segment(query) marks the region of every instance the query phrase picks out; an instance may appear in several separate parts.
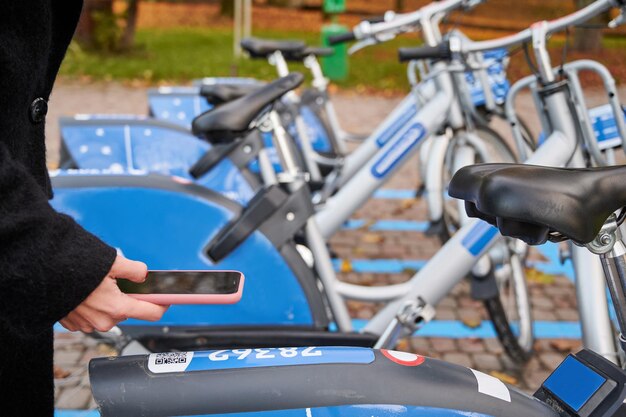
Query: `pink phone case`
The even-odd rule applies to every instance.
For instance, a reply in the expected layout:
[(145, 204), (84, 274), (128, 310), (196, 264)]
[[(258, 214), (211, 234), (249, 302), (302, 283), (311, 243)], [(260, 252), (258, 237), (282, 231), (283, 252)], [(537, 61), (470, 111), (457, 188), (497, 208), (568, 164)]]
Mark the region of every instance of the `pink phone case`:
[[(240, 301), (242, 296), (245, 277), (240, 271), (207, 271), (210, 272), (236, 272), (242, 275), (241, 276), (237, 292), (230, 294), (127, 294), (131, 297), (156, 304), (165, 305), (198, 304), (234, 304)], [(153, 270), (152, 272), (161, 272), (159, 271)], [(191, 271), (194, 272), (203, 272), (201, 271)]]

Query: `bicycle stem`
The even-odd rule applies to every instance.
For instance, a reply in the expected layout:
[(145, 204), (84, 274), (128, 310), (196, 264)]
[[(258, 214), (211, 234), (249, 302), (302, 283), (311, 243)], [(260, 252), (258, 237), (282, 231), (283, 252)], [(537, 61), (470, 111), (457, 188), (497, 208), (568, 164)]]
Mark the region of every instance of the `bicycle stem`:
[(599, 233), (593, 241), (585, 245), (592, 253), (599, 255), (609, 291), (613, 304), (620, 331), (619, 341), (623, 351), (626, 351), (626, 246), (622, 240), (622, 236), (615, 216), (613, 213), (610, 218), (606, 221)]

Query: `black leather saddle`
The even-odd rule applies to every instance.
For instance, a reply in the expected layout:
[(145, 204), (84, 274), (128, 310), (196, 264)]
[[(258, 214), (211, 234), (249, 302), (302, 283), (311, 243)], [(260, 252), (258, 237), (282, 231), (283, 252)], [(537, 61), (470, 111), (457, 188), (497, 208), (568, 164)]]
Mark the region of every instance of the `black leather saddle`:
[(204, 85), (200, 87), (200, 95), (206, 99), (209, 104), (216, 106), (229, 102), (261, 89), (266, 84), (256, 83), (254, 84), (226, 84)]
[(330, 56), (334, 54), (334, 49), (327, 47), (312, 47), (308, 46), (300, 51), (286, 53), (282, 53), (287, 61), (295, 61), (299, 62), (304, 60), (308, 56), (313, 55), (317, 57), (326, 57)]
[(302, 83), (304, 76), (295, 72), (270, 83), (258, 90), (240, 98), (222, 105), (200, 115), (192, 121), (192, 132), (196, 135), (204, 137), (213, 143), (223, 143), (228, 142), (248, 131), (250, 125), (268, 106), (288, 92), (298, 87)]
[(279, 51), (286, 55), (293, 54), (305, 49), (307, 45), (303, 42), (294, 40), (290, 41), (284, 41), (270, 40), (255, 38), (246, 38), (240, 42), (240, 46), (254, 58), (265, 58), (277, 51)]
[(573, 169), (510, 164), (485, 164), (464, 167), (455, 174), (449, 186), (449, 194), (453, 197), (465, 200), (468, 216), (480, 218), (498, 227), (503, 235), (519, 238), (530, 244), (542, 244), (547, 240), (560, 241), (564, 236), (580, 244), (588, 243), (594, 239), (609, 216), (615, 211), (626, 206), (626, 166), (620, 166), (584, 169)]

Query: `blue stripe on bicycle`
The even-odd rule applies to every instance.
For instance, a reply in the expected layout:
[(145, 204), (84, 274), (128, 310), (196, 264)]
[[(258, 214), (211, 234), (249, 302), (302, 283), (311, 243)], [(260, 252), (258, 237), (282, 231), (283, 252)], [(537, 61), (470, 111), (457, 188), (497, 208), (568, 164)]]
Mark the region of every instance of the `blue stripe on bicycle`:
[[(467, 326), (460, 321), (452, 320), (435, 320), (430, 322), (417, 332), (416, 335), (422, 337), (465, 338), (495, 338), (496, 335), (490, 321), (483, 321), (481, 325), (475, 328), (471, 328)], [(534, 321), (534, 327), (535, 337), (539, 339), (580, 339), (582, 336), (579, 322), (549, 321)], [(368, 321), (360, 319), (353, 319), (352, 323), (355, 331), (363, 329)], [(68, 332), (58, 322), (54, 327), (54, 332), (64, 333)], [(193, 323), (193, 318), (186, 324)], [(56, 416), (54, 417), (73, 417), (72, 416)]]
[[(414, 270), (416, 271), (424, 267), (427, 261), (423, 260), (411, 260), (389, 259), (354, 259), (349, 260), (351, 271), (359, 273), (401, 273), (407, 270)], [(343, 260), (339, 259), (333, 259), (333, 264), (337, 272), (341, 271)]]
[[(452, 320), (435, 320), (430, 322), (414, 334), (417, 336), (423, 337), (462, 338), (495, 338), (497, 336), (490, 321), (483, 321), (480, 326), (473, 328), (468, 327), (460, 321)], [(579, 322), (547, 321), (534, 321), (534, 328), (535, 338), (542, 339), (581, 339), (581, 330)], [(358, 331), (364, 328), (367, 322), (366, 320), (358, 319), (353, 319), (354, 330)]]
[(412, 189), (379, 189), (374, 193), (373, 197), (379, 199), (412, 199), (416, 198), (416, 190)]
[(426, 222), (406, 220), (382, 220), (371, 222), (364, 219), (350, 219), (344, 224), (343, 229), (346, 230), (353, 230), (366, 227), (370, 231), (400, 231), (419, 232), (423, 232), (428, 229), (430, 223)]
[(498, 232), (497, 228), (485, 222), (477, 222), (462, 240), (462, 244), (474, 257), (481, 253)]
[(99, 410), (84, 410), (56, 409), (53, 417), (99, 417), (100, 415)]

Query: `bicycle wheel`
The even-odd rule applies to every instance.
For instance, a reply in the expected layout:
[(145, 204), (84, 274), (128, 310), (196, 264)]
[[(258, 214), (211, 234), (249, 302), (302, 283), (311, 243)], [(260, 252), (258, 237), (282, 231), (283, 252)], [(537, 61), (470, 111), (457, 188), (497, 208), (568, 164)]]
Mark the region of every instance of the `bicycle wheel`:
[[(522, 258), (513, 248), (508, 262), (496, 271), (496, 281), (499, 292), (497, 296), (482, 301), (483, 302), (498, 338), (507, 356), (516, 363), (520, 364), (524, 363), (532, 356), (534, 340), (532, 324), (533, 324)], [(517, 243), (508, 241), (507, 245)]]
[[(496, 296), (482, 300), (493, 326), (497, 336), (505, 351), (512, 361), (520, 364), (525, 362), (531, 357), (534, 340), (530, 307), (523, 264), (526, 254), (525, 245), (513, 239), (505, 239), (489, 253), (497, 253), (497, 256), (491, 256), (498, 292)], [(484, 143), (484, 147), (475, 151), (475, 163), (492, 162), (515, 162), (517, 158), (509, 145), (497, 132), (486, 126), (480, 126), (477, 130), (477, 134)], [(444, 243), (458, 229), (461, 222), (460, 210), (465, 210), (456, 200), (445, 199), (440, 237)], [(453, 173), (455, 149), (457, 145), (453, 139), (449, 147), (444, 165), (444, 183), (447, 184)]]
[[(449, 197), (447, 186), (453, 174), (454, 159), (454, 155), (457, 145), (457, 141), (452, 139), (447, 149), (443, 168), (442, 177), (444, 186), (442, 198), (444, 203), (442, 217), (437, 234), (443, 245), (459, 229), (460, 221), (459, 205), (457, 201)], [(505, 139), (495, 131), (486, 125), (478, 125), (475, 131), (477, 135), (485, 145), (481, 153), (477, 150), (475, 163), (490, 163), (507, 162), (511, 163), (517, 161), (517, 157)]]

